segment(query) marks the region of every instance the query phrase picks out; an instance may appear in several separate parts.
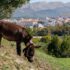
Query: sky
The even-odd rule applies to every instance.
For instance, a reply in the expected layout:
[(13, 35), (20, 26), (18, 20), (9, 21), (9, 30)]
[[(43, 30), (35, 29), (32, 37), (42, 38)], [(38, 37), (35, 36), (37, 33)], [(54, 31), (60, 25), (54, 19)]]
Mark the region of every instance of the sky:
[(31, 0), (30, 3), (37, 2), (45, 1), (48, 2), (64, 2), (65, 3), (70, 2), (70, 0)]

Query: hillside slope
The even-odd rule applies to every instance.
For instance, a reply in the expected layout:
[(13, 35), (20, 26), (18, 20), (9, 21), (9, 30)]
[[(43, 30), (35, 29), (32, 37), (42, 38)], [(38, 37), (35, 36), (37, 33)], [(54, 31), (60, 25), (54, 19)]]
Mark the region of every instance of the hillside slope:
[[(10, 42), (6, 40), (4, 40), (3, 38), (2, 43), (4, 46), (0, 48), (0, 70), (70, 70), (70, 58), (64, 59), (66, 58), (60, 58), (60, 59), (52, 57), (46, 54), (42, 51), (40, 50), (36, 50), (35, 53), (34, 62), (32, 63), (28, 62), (27, 60), (23, 55), (23, 53), (21, 57), (19, 57), (16, 53), (16, 48), (15, 50), (16, 46), (15, 48), (15, 42), (13, 47), (12, 42)], [(22, 43), (22, 48), (24, 48), (23, 45)]]
[(11, 46), (11, 43), (5, 40), (4, 41), (3, 39), (2, 44), (4, 44), (4, 46), (0, 48), (0, 70), (52, 70), (48, 62), (45, 62), (45, 59), (41, 58), (38, 58), (36, 53), (35, 55), (34, 62), (32, 63), (28, 62), (27, 60), (23, 55), (23, 53), (21, 57), (19, 57), (16, 53), (16, 49), (14, 48), (16, 48), (14, 43), (14, 46)]

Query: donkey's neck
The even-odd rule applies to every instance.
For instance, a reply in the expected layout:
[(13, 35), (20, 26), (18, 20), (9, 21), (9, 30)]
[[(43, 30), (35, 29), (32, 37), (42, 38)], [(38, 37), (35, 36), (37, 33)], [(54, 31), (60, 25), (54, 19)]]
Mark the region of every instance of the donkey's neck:
[(30, 40), (24, 45), (29, 46), (32, 44), (34, 44), (32, 40)]

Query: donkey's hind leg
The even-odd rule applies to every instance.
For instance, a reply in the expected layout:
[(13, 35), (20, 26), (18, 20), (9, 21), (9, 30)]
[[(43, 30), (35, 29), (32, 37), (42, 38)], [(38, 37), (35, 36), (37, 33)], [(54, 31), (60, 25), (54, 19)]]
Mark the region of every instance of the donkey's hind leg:
[(2, 35), (0, 35), (0, 48), (1, 46)]

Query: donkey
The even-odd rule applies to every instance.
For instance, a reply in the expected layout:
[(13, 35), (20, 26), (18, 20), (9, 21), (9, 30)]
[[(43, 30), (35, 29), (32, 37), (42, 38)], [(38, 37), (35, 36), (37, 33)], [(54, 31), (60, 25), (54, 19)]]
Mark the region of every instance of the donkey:
[(26, 28), (18, 25), (12, 22), (4, 21), (5, 20), (0, 20), (0, 44), (1, 46), (1, 42), (2, 38), (9, 40), (7, 41), (12, 41), (16, 42), (16, 50), (18, 55), (21, 56), (21, 42), (24, 42), (25, 46), (26, 46), (23, 50), (24, 56), (29, 60), (27, 61), (31, 62), (33, 61), (33, 57), (35, 52), (35, 48), (39, 48), (41, 46), (35, 46), (33, 42), (32, 41), (32, 36), (27, 32)]

